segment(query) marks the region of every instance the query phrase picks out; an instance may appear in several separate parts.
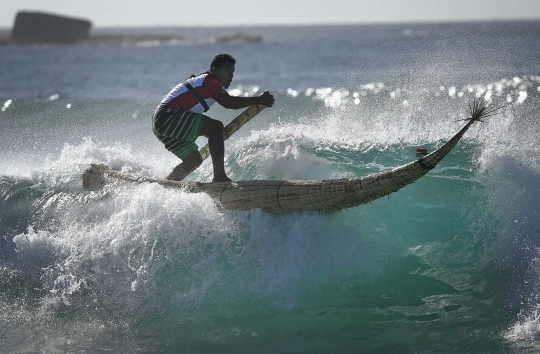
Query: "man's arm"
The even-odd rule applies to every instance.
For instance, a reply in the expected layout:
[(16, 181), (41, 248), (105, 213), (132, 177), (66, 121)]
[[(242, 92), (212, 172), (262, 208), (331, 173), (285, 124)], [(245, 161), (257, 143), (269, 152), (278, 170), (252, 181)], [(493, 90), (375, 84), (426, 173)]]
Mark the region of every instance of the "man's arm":
[(249, 97), (225, 96), (217, 102), (225, 108), (230, 109), (239, 109), (248, 107), (254, 105), (259, 104), (264, 105), (271, 108), (274, 103), (274, 99), (273, 95), (266, 91), (260, 95), (256, 97)]

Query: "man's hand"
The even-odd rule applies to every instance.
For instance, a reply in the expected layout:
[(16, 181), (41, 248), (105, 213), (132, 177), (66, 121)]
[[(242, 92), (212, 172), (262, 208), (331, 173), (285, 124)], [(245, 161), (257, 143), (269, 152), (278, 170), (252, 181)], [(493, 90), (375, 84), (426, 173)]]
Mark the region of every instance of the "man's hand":
[(266, 106), (268, 107), (272, 107), (274, 103), (275, 102), (274, 97), (269, 91), (264, 91), (259, 97), (261, 100), (261, 104)]
[(251, 97), (245, 97), (224, 95), (224, 97), (218, 101), (219, 104), (228, 109), (239, 109), (251, 106), (251, 105), (260, 104), (271, 108), (274, 103), (274, 99), (273, 95), (266, 91), (261, 94), (262, 95)]

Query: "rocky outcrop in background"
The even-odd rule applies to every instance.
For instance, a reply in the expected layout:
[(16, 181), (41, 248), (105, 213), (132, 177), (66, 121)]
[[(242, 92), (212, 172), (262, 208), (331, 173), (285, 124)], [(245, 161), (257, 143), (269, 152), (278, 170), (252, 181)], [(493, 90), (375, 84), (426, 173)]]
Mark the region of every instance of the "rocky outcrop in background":
[(32, 43), (57, 43), (68, 44), (83, 40), (88, 38), (92, 24), (89, 20), (71, 18), (38, 12), (19, 12), (16, 16), (14, 26), (11, 33), (11, 41), (15, 43), (22, 43), (27, 44)]

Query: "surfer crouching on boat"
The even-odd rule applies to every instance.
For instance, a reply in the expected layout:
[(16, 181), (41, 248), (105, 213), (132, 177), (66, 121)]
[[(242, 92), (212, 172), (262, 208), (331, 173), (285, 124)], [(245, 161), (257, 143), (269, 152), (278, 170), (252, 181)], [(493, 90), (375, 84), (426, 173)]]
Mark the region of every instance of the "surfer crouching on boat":
[(167, 149), (184, 161), (175, 167), (167, 179), (180, 181), (201, 165), (203, 160), (194, 141), (200, 136), (208, 136), (208, 143), (212, 159), (214, 174), (213, 182), (223, 182), (232, 181), (226, 175), (224, 165), (224, 126), (222, 122), (211, 118), (203, 114), (216, 102), (228, 109), (239, 109), (258, 104), (270, 107), (274, 104), (274, 96), (267, 91), (256, 97), (242, 97), (230, 96), (226, 90), (232, 82), (236, 61), (230, 54), (219, 54), (212, 60), (209, 71), (189, 78), (175, 86), (160, 103), (153, 116), (152, 121), (153, 132)]

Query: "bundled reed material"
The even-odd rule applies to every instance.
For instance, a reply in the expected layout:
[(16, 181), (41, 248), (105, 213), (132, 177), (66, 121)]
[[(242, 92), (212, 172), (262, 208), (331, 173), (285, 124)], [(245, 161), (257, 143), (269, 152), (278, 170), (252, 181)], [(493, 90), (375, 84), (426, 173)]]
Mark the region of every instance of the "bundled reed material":
[(104, 165), (93, 165), (83, 174), (83, 186), (97, 186), (110, 181), (150, 182), (191, 192), (203, 192), (209, 194), (226, 209), (249, 209), (258, 208), (273, 213), (283, 213), (299, 211), (314, 210), (326, 213), (330, 213), (364, 204), (390, 194), (416, 181), (436, 166), (454, 147), (473, 123), (494, 114), (498, 109), (487, 108), (486, 102), (475, 100), (470, 107), (471, 117), (466, 119), (467, 123), (461, 130), (446, 143), (438, 149), (419, 159), (387, 171), (373, 174), (363, 177), (328, 180), (257, 180), (213, 183), (179, 182), (138, 177), (112, 170)]

